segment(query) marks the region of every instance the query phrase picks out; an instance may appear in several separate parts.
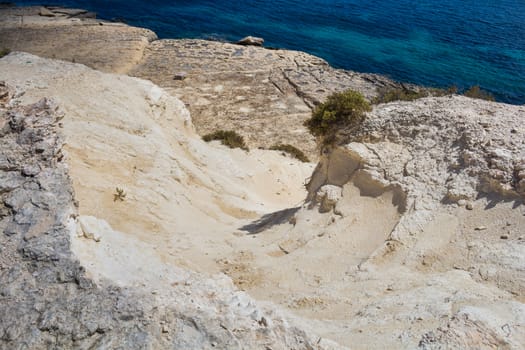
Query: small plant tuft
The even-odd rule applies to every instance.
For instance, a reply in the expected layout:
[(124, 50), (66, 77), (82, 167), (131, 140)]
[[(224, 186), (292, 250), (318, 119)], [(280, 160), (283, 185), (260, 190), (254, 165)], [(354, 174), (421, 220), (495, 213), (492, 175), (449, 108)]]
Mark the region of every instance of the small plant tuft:
[(378, 89), (378, 96), (372, 100), (372, 104), (378, 104), (391, 102), (396, 101), (411, 101), (425, 97), (429, 96), (429, 92), (424, 90), (414, 90), (401, 86), (403, 87), (388, 88), (384, 88)]
[(458, 87), (456, 85), (452, 85), (450, 86), (445, 90), (447, 94), (451, 95), (459, 93), (458, 92)]
[(476, 85), (477, 86), (473, 86), (464, 92), (464, 96), (477, 99), (481, 99), (489, 101), (495, 101), (495, 100), (494, 96), (490, 93), (481, 89), (480, 86)]
[(10, 50), (6, 48), (2, 48), (1, 50), (0, 48), (0, 58), (1, 58), (7, 55), (11, 52)]
[(124, 189), (117, 187), (116, 188), (114, 195), (113, 193), (114, 198), (114, 202), (118, 200), (120, 201), (124, 201), (126, 197), (126, 193), (125, 193)]
[(335, 93), (329, 96), (325, 102), (316, 106), (312, 113), (312, 117), (305, 122), (305, 124), (313, 135), (323, 137), (324, 141), (333, 140), (335, 134), (338, 129), (350, 127), (356, 127), (360, 125), (365, 118), (365, 113), (371, 110), (369, 102), (365, 99), (361, 93), (352, 90), (348, 90), (344, 92)]
[(270, 147), (270, 150), (275, 150), (284, 152), (289, 154), (302, 162), (309, 162), (309, 160), (305, 154), (300, 150), (294, 146), (289, 144), (277, 144)]
[(219, 130), (212, 133), (207, 134), (202, 137), (204, 141), (209, 142), (213, 140), (220, 140), (222, 144), (227, 146), (231, 148), (240, 148), (247, 151), (249, 150), (245, 142), (243, 137), (234, 131)]
[(456, 86), (451, 86), (445, 89), (439, 88), (424, 88), (410, 89), (405, 86), (401, 85), (401, 87), (389, 88), (382, 88), (378, 89), (378, 96), (373, 99), (372, 102), (374, 104), (378, 104), (391, 102), (396, 101), (411, 101), (422, 98), (427, 97), (439, 97), (456, 94), (458, 90)]

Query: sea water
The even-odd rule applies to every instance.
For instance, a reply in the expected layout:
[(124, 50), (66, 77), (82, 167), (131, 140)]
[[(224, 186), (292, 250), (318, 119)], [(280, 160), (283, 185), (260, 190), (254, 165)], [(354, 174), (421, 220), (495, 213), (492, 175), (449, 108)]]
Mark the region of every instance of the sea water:
[[(76, 1), (72, 0), (51, 0), (52, 4), (70, 7), (85, 8), (98, 13), (99, 18), (121, 20), (133, 25), (151, 28), (162, 38), (204, 38), (218, 40), (235, 41), (247, 35), (264, 37), (266, 46), (305, 51), (324, 58), (333, 66), (357, 71), (383, 74), (399, 81), (437, 87), (448, 87), (454, 85), (461, 89), (476, 85), (492, 93), (500, 101), (517, 104), (525, 104), (525, 0), (395, 0), (390, 1), (368, 0), (278, 0), (272, 1), (254, 0), (232, 1), (188, 0), (113, 0)], [(43, 1), (16, 1), (18, 5), (37, 4)]]

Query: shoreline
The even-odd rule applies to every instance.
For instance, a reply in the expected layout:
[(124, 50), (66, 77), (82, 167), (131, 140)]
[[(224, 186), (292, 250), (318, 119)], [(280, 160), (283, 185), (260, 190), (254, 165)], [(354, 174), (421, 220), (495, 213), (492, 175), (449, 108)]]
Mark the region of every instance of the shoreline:
[[(81, 9), (69, 9), (65, 7), (40, 5), (22, 6), (13, 3), (14, 7), (8, 4), (3, 9), (14, 8), (46, 8), (56, 12), (59, 15), (75, 15), (71, 17), (82, 19), (92, 19), (102, 23), (118, 25), (123, 25), (152, 32), (156, 37), (149, 42), (157, 40), (184, 40), (207, 41), (225, 44), (238, 45), (237, 41), (243, 38), (241, 36), (236, 41), (227, 39), (215, 38), (210, 35), (202, 35), (194, 37), (160, 37), (154, 30), (144, 26), (137, 26), (129, 23), (123, 18), (106, 18), (102, 17), (98, 18), (98, 13), (89, 10)], [(276, 46), (266, 46), (262, 45), (261, 47), (267, 50), (276, 51), (285, 51), (300, 52), (317, 58), (324, 61), (332, 69), (378, 77), (394, 82), (399, 85), (409, 87), (409, 89), (444, 90), (456, 89), (458, 94), (463, 94), (475, 85), (458, 90), (456, 86), (452, 84), (446, 86), (440, 85), (431, 85), (419, 84), (407, 81), (397, 80), (388, 74), (382, 73), (375, 73), (367, 71), (360, 71), (348, 69), (338, 65), (336, 65), (321, 57), (308, 52), (308, 49), (298, 49)], [(496, 102), (514, 105), (522, 105), (517, 102), (513, 103), (509, 100), (500, 100), (492, 94)], [(126, 67), (121, 70), (124, 72), (130, 67)], [(245, 35), (251, 35), (249, 32)]]
[[(376, 104), (357, 128), (340, 129), (345, 141), (316, 154), (316, 140), (303, 125), (313, 106), (334, 92), (353, 88), (371, 99), (380, 93), (380, 87), (402, 89), (402, 85), (379, 76), (334, 69), (323, 60), (307, 53), (190, 39), (159, 39), (149, 30), (118, 24), (60, 16), (27, 15), (23, 28), (0, 12), (0, 38), (53, 59), (16, 51), (0, 61), (0, 143), (5, 144), (0, 155), (0, 244), (4, 249), (0, 257), (1, 312), (7, 316), (0, 320), (0, 344), (13, 349), (22, 342), (34, 348), (83, 348), (102, 347), (200, 349), (272, 349), (417, 348), (520, 348), (523, 341), (525, 241), (521, 228), (525, 227), (525, 135), (524, 108), (452, 95)], [(246, 137), (250, 150), (228, 148), (216, 142), (204, 142), (202, 134), (215, 129), (231, 129)], [(306, 164), (270, 148), (275, 143), (289, 143), (315, 154)]]
[[(125, 74), (149, 80), (166, 89), (185, 103), (190, 112), (197, 131), (201, 136), (222, 129), (236, 130), (245, 136), (249, 148), (270, 148), (284, 140), (305, 153), (312, 159), (318, 158), (316, 141), (303, 125), (304, 121), (310, 117), (312, 107), (334, 92), (349, 89), (357, 90), (370, 99), (376, 96), (378, 87), (400, 87), (398, 83), (379, 75), (353, 72), (333, 68), (324, 60), (300, 51), (267, 49), (263, 47), (247, 46), (211, 41), (187, 39), (158, 39), (154, 31), (125, 24), (101, 21), (90, 18), (83, 19), (61, 14), (57, 16), (44, 16), (40, 14), (41, 6), (11, 9), (0, 9), (0, 46), (6, 46), (15, 51), (24, 51), (44, 57), (80, 63), (103, 72)], [(24, 25), (19, 19), (24, 15)]]
[[(389, 59), (392, 63), (385, 62), (381, 63), (373, 57), (381, 57), (376, 51), (370, 52), (369, 61), (362, 61), (359, 51), (355, 51), (355, 56), (340, 56), (346, 50), (343, 42), (336, 41), (343, 46), (338, 47), (336, 42), (311, 39), (307, 40), (291, 41), (283, 37), (281, 41), (279, 35), (273, 34), (271, 28), (260, 26), (242, 28), (247, 30), (236, 31), (215, 29), (229, 43), (236, 41), (245, 35), (259, 35), (272, 42), (270, 46), (288, 50), (295, 50), (309, 53), (325, 59), (334, 69), (344, 69), (363, 73), (378, 74), (399, 82), (432, 88), (446, 89), (456, 84), (462, 92), (475, 85), (481, 85), (482, 89), (491, 89), (496, 98), (500, 102), (518, 105), (525, 103), (525, 98), (516, 87), (520, 85), (514, 78), (516, 74), (508, 74), (508, 69), (501, 71), (499, 77), (502, 81), (495, 86), (491, 82), (495, 79), (485, 82), (498, 72), (490, 70), (488, 65), (475, 71), (469, 70), (468, 62), (461, 63), (467, 59), (455, 58), (461, 56), (459, 52), (451, 57), (454, 61), (447, 69), (450, 73), (440, 68), (439, 52), (433, 51), (427, 54), (436, 54), (436, 65), (440, 75), (432, 74), (432, 61), (427, 61), (427, 56), (421, 57), (422, 68), (415, 64), (411, 66), (398, 66), (396, 59), (401, 60), (399, 64), (407, 60), (405, 53), (384, 47), (389, 53)], [(176, 21), (164, 20), (155, 12), (143, 20), (135, 16), (133, 12), (123, 9), (123, 14), (129, 16), (123, 21), (131, 25), (154, 29), (160, 39), (185, 39), (208, 40), (213, 39), (214, 34), (206, 26), (200, 31), (192, 31), (191, 25), (178, 25)], [(99, 10), (105, 20), (109, 21), (122, 19), (117, 8), (111, 10), (102, 5), (92, 10)], [(188, 13), (181, 9), (181, 21), (185, 21)], [(396, 38), (390, 45), (404, 45), (403, 41), (398, 43)], [(150, 6), (144, 5), (144, 11), (154, 10)], [(468, 71), (468, 76), (463, 77), (462, 71)], [(480, 64), (486, 61), (493, 62), (488, 59), (480, 60)], [(442, 50), (451, 50), (456, 48), (450, 47)], [(457, 80), (453, 70), (457, 70)], [(415, 42), (410, 45), (420, 45)]]

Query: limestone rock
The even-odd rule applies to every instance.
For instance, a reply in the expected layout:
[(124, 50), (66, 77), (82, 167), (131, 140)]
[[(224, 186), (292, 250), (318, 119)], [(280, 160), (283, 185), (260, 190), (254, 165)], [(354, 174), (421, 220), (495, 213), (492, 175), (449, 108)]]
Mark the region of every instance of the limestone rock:
[(96, 18), (96, 14), (83, 9), (77, 9), (57, 7), (46, 7), (51, 10), (56, 14), (65, 15), (70, 17), (81, 18)]
[(331, 185), (324, 185), (317, 191), (316, 196), (316, 200), (319, 204), (319, 211), (323, 213), (328, 212), (335, 208), (337, 202), (341, 199), (342, 195), (342, 188), (337, 186)]
[[(302, 52), (286, 50), (271, 50), (254, 46), (241, 47), (234, 44), (200, 40), (183, 39), (179, 40), (158, 40), (151, 43), (145, 53), (143, 60), (130, 71), (130, 75), (147, 79), (171, 91), (185, 103), (189, 110), (198, 133), (202, 135), (218, 130), (235, 130), (243, 136), (250, 148), (268, 148), (285, 140), (307, 154), (310, 159), (318, 159), (318, 152), (315, 139), (302, 123), (311, 116), (311, 109), (333, 92), (351, 89), (361, 91), (368, 99), (377, 96), (377, 87), (396, 86), (394, 82), (382, 76), (352, 72), (332, 68), (324, 60)], [(187, 72), (184, 79), (172, 79), (180, 72)]]
[[(411, 102), (394, 102), (375, 107), (359, 130), (341, 131), (342, 144), (325, 151), (309, 183), (308, 201), (328, 199), (328, 208), (339, 198), (333, 213), (319, 213), (288, 194), (310, 175), (295, 170), (289, 159), (265, 163), (274, 156), (257, 149), (241, 154), (203, 143), (194, 133), (188, 107), (198, 121), (197, 128), (228, 127), (256, 135), (250, 142), (293, 140), (304, 142), (306, 131), (299, 127), (313, 105), (332, 91), (352, 87), (373, 98), (378, 86), (391, 84), (384, 78), (331, 69), (324, 61), (303, 53), (195, 40), (161, 40), (145, 45), (144, 58), (128, 66), (136, 76), (153, 79), (168, 90), (139, 79), (104, 74), (79, 66), (14, 52), (0, 61), (3, 78), (14, 83), (0, 94), (0, 169), (1, 177), (0, 236), (0, 313), (10, 316), (0, 319), (0, 347), (16, 348), (19, 341), (32, 348), (58, 347), (195, 348), (339, 348), (329, 338), (349, 347), (390, 348), (521, 348), (523, 343), (524, 248), (521, 229), (525, 224), (523, 205), (523, 108), (458, 97), (429, 98)], [(75, 236), (76, 198), (107, 232), (98, 244)], [(224, 272), (251, 294), (278, 304), (280, 309), (258, 302), (236, 288), (225, 275), (203, 276), (180, 266), (199, 268), (211, 273)], [(125, 202), (112, 202), (112, 190), (125, 179), (129, 194)], [(52, 28), (71, 18), (38, 18)], [(241, 226), (263, 228), (254, 235), (237, 234)], [(105, 66), (95, 56), (85, 55), (88, 64)], [(184, 80), (173, 80), (175, 73), (188, 72)], [(458, 207), (456, 203), (472, 204), (469, 211)], [(118, 25), (112, 33), (130, 34)], [(39, 173), (23, 170), (38, 164)], [(17, 23), (11, 16), (2, 25)], [(185, 105), (167, 93), (182, 97)], [(59, 106), (46, 98), (53, 94)], [(75, 187), (75, 200), (69, 175)]]
[[(17, 169), (26, 169), (29, 165), (38, 167), (39, 172), (11, 171), (9, 167), (0, 168), (0, 184), (2, 199), (0, 227), (0, 294), (2, 298), (0, 311), (0, 348), (17, 348), (27, 346), (33, 349), (98, 347), (135, 349), (152, 348), (160, 349), (261, 348), (336, 348), (326, 341), (323, 346), (316, 345), (317, 339), (307, 334), (284, 317), (273, 307), (261, 306), (245, 293), (235, 289), (230, 279), (223, 276), (207, 277), (170, 265), (166, 265), (149, 245), (140, 245), (136, 255), (130, 256), (124, 244), (135, 245), (137, 240), (129, 237), (121, 239), (123, 246), (109, 246), (105, 245), (120, 234), (108, 228), (102, 221), (92, 217), (78, 217), (83, 233), (95, 237), (105, 230), (105, 238), (93, 246), (103, 246), (106, 250), (96, 250), (102, 255), (100, 260), (83, 260), (83, 267), (71, 250), (78, 238), (74, 236), (76, 211), (71, 183), (61, 149), (64, 145), (58, 124), (64, 116), (56, 104), (50, 99), (42, 99), (30, 104), (8, 102), (1, 109), (0, 118), (6, 118), (10, 128), (0, 138), (0, 155)], [(167, 95), (156, 90), (142, 97), (149, 106), (160, 103)], [(150, 278), (147, 285), (133, 286), (128, 284), (116, 285), (123, 277), (144, 282), (144, 268)], [(34, 56), (19, 53), (11, 58), (19, 63), (42, 60)], [(141, 260), (145, 256), (150, 256), (149, 263), (164, 270), (166, 281)], [(94, 279), (92, 265), (99, 267), (106, 277)], [(179, 108), (177, 123), (184, 125), (184, 109)], [(47, 140), (36, 147), (34, 140)], [(107, 261), (110, 255), (110, 266), (98, 265)], [(58, 61), (55, 68), (64, 65)], [(72, 69), (86, 70), (78, 66)]]
[(102, 222), (96, 218), (92, 216), (79, 216), (78, 220), (80, 231), (85, 238), (92, 239), (98, 243), (101, 239), (102, 232), (107, 232), (111, 229)]
[(45, 7), (41, 7), (39, 13), (40, 16), (49, 17), (54, 17), (57, 15), (54, 12)]
[[(121, 23), (102, 22), (95, 19), (95, 15), (84, 10), (71, 10), (52, 7), (9, 7), (0, 9), (0, 47), (16, 51), (30, 52), (40, 56), (65, 60), (89, 65), (103, 71), (120, 72), (125, 72), (142, 58), (143, 53), (149, 42), (158, 38), (152, 31), (146, 29), (131, 27)], [(77, 45), (80, 40), (83, 45)], [(106, 23), (102, 26), (98, 23)]]
[(259, 37), (247, 36), (238, 41), (237, 42), (238, 45), (251, 46), (262, 46), (264, 42), (264, 39)]
[[(271, 50), (256, 46), (240, 46), (234, 44), (200, 40), (158, 40), (154, 32), (121, 24), (78, 18), (83, 15), (74, 10), (70, 11), (49, 7), (61, 17), (48, 18), (43, 22), (37, 8), (12, 8), (0, 9), (0, 47), (7, 47), (14, 51), (24, 51), (46, 57), (81, 63), (106, 72), (126, 73), (149, 80), (167, 89), (182, 100), (190, 110), (197, 131), (201, 136), (220, 129), (235, 130), (243, 135), (250, 148), (269, 148), (285, 140), (315, 160), (319, 157), (315, 139), (302, 124), (311, 116), (311, 109), (333, 92), (349, 89), (360, 91), (370, 100), (377, 95), (377, 88), (401, 86), (385, 77), (373, 74), (360, 73), (331, 68), (324, 60), (305, 53), (287, 50)], [(19, 24), (21, 13), (24, 19), (24, 25)], [(83, 43), (80, 48), (77, 44), (79, 39)]]

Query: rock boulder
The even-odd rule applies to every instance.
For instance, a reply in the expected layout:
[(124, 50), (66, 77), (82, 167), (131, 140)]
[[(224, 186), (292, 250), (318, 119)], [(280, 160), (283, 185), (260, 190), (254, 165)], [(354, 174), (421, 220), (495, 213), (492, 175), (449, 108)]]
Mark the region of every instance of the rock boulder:
[(237, 42), (238, 45), (251, 46), (262, 46), (264, 42), (264, 39), (259, 37), (247, 36), (238, 41)]

